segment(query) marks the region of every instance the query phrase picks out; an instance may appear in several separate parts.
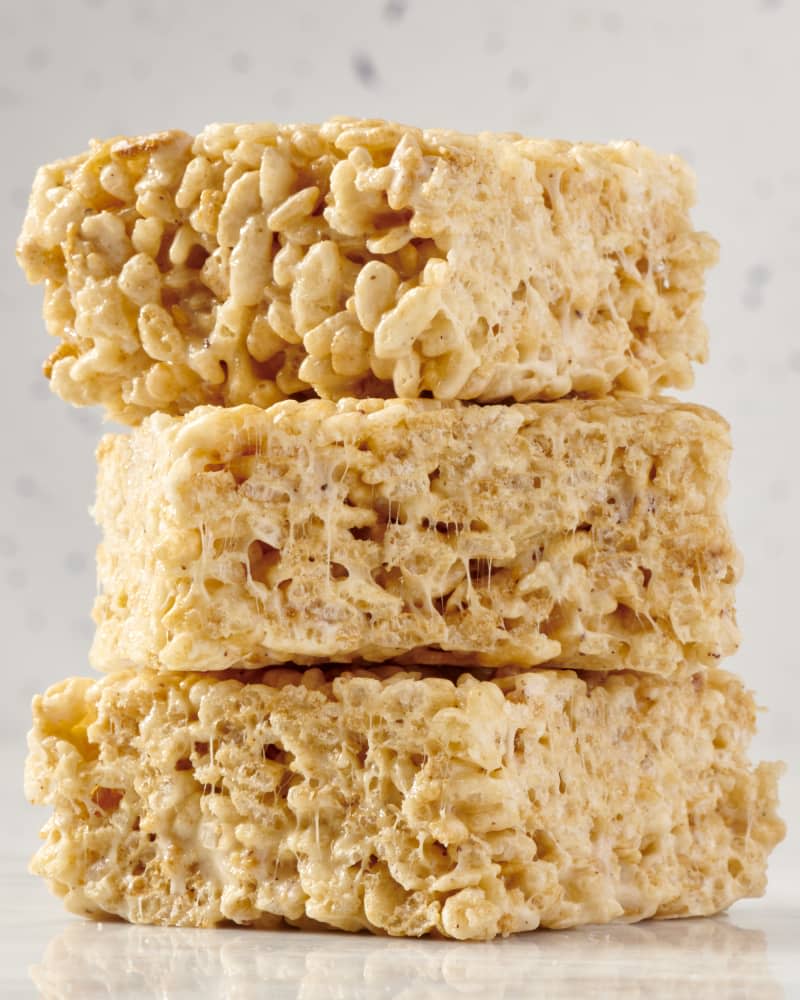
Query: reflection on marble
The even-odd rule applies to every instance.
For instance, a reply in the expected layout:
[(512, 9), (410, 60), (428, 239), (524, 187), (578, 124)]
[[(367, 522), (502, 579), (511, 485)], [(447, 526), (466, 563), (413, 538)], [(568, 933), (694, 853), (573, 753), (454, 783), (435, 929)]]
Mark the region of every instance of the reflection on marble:
[(727, 917), (704, 919), (624, 925), (555, 932), (543, 931), (485, 944), (379, 938), (331, 933), (249, 931), (238, 928), (210, 930), (151, 928), (115, 923), (74, 922), (49, 942), (41, 963), (29, 971), (43, 998), (107, 998), (156, 996), (165, 1000), (193, 995), (235, 1000), (264, 995), (273, 1000), (365, 1000), (369, 997), (415, 1000), (454, 1000), (472, 995), (499, 1000), (533, 996), (550, 998), (688, 996), (692, 999), (741, 997), (750, 1000), (771, 1000), (785, 995), (769, 972), (764, 932), (738, 927)]

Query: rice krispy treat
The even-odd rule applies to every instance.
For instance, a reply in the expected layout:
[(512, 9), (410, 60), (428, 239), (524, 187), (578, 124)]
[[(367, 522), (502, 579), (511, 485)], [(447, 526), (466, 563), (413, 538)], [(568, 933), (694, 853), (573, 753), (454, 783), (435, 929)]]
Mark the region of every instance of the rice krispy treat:
[(691, 363), (706, 358), (706, 333), (700, 317), (705, 269), (716, 260), (716, 243), (690, 225), (695, 183), (685, 163), (626, 141), (605, 146), (412, 128), (392, 123), (339, 118), (320, 125), (212, 124), (195, 138), (178, 131), (92, 143), (89, 152), (39, 169), (18, 247), (19, 260), (31, 282), (45, 282), (45, 316), (49, 331), (62, 341), (44, 368), (56, 393), (74, 404), (101, 404), (112, 417), (133, 424), (155, 410), (181, 414), (200, 404), (269, 404), (285, 397), (400, 396), (489, 401), (545, 399), (626, 391), (642, 395), (692, 382)]
[(488, 406), (421, 400), (286, 401), (271, 407), (199, 408), (183, 418), (154, 415), (131, 434), (110, 435), (100, 444), (96, 518), (102, 530), (92, 663), (102, 670), (136, 667), (202, 670), (271, 664), (379, 661), (495, 666), (550, 663), (599, 670), (629, 668), (668, 675), (681, 666), (712, 665), (738, 646), (733, 596), (740, 566), (724, 513), (730, 447), (726, 423), (710, 410), (669, 400), (645, 401), (632, 398)]
[(31, 871), (44, 877), (69, 910), (90, 917), (116, 915), (132, 922), (207, 927), (227, 921), (267, 928), (286, 923), (412, 936), (432, 933), (460, 939), (486, 939), (536, 928), (711, 914), (765, 889), (767, 856), (785, 832), (776, 814), (778, 764), (750, 765), (746, 753), (756, 716), (752, 697), (733, 676), (714, 668), (674, 682), (635, 673), (581, 675), (568, 670), (509, 673), (496, 681), (382, 668), (349, 673), (277, 669), (234, 676), (122, 672), (98, 681), (73, 677), (35, 699), (25, 790), (33, 802), (54, 807)]

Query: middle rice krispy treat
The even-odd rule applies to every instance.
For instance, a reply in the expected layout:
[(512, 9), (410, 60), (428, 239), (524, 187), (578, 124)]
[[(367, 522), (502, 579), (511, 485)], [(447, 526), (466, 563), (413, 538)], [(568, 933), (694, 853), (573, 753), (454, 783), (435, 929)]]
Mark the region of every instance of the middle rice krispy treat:
[(96, 681), (73, 677), (35, 699), (25, 790), (32, 801), (54, 807), (33, 866), (71, 911), (88, 916), (115, 914), (135, 923), (212, 926), (226, 920), (266, 927), (292, 923), (416, 936), (432, 932), (463, 939), (485, 939), (536, 928), (715, 913), (740, 898), (764, 892), (767, 855), (784, 834), (776, 812), (777, 765), (748, 763), (747, 748), (756, 717), (752, 698), (735, 678), (717, 668), (672, 681), (629, 672), (581, 675), (568, 670), (525, 672), (490, 681), (466, 673), (457, 680), (382, 667), (355, 675), (315, 669), (194, 675), (121, 672)]
[(271, 407), (199, 408), (181, 419), (156, 414), (130, 435), (106, 436), (100, 447), (96, 517), (105, 534), (98, 556), (100, 590), (92, 664), (106, 671), (130, 666), (177, 670), (209, 670), (292, 662), (300, 664), (394, 660), (415, 665), (578, 665), (583, 669), (634, 669), (668, 676), (679, 667), (711, 665), (737, 648), (733, 593), (740, 563), (723, 512), (729, 444), (726, 424), (712, 411), (671, 401), (626, 399), (487, 406), (431, 401), (289, 401)]

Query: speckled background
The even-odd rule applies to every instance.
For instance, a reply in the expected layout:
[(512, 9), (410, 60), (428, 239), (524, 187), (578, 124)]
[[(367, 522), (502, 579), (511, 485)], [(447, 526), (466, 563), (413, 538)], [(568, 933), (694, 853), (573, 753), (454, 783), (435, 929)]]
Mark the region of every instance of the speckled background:
[(0, 5), (0, 229), (0, 302), (3, 317), (2, 408), (3, 473), (0, 488), (0, 611), (3, 640), (4, 692), (0, 702), (0, 734), (19, 747), (28, 724), (30, 695), (56, 679), (87, 670), (96, 536), (87, 512), (93, 493), (93, 448), (102, 427), (97, 413), (69, 408), (50, 394), (39, 367), (51, 347), (40, 319), (41, 291), (27, 287), (12, 254), (34, 170), (38, 164), (83, 150), (89, 137), (180, 127), (192, 131), (213, 120), (320, 119), (334, 113), (380, 116), (464, 130), (498, 129), (577, 139), (636, 138), (662, 151), (679, 151), (700, 177), (696, 222), (720, 238), (723, 259), (711, 278), (706, 312), (712, 333), (712, 361), (699, 374), (692, 398), (717, 407), (733, 424), (735, 447), (730, 514), (747, 566), (738, 601), (745, 644), (729, 666), (742, 673), (771, 711), (762, 718), (759, 750), (791, 760), (797, 756), (800, 673), (798, 634), (800, 364), (797, 302), (800, 256), (800, 148), (796, 104), (800, 88), (800, 4), (791, 0), (695, 0), (564, 3), (446, 0), (380, 0), (354, 3), (104, 0), (31, 0)]

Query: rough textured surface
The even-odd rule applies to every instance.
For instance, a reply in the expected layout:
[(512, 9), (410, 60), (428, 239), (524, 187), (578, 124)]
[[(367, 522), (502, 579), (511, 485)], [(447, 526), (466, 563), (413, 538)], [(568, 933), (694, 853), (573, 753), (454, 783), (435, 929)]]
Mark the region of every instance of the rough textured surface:
[(379, 661), (402, 657), (411, 664), (526, 665), (553, 662), (589, 669), (631, 668), (668, 675), (680, 664), (712, 664), (737, 647), (733, 596), (739, 561), (723, 513), (729, 445), (726, 424), (711, 411), (670, 401), (628, 399), (486, 406), (430, 401), (287, 401), (269, 408), (201, 408), (181, 419), (156, 414), (132, 434), (109, 436), (100, 444), (96, 517), (105, 535), (97, 558), (100, 585), (92, 663), (102, 670), (131, 666), (201, 670), (280, 663)]
[(621, 389), (645, 395), (661, 387), (691, 383), (691, 361), (705, 360), (706, 334), (699, 315), (704, 271), (716, 258), (715, 242), (690, 228), (693, 177), (677, 157), (661, 157), (631, 142), (602, 146), (415, 129), (383, 122), (339, 119), (321, 125), (211, 125), (194, 139), (180, 131), (96, 143), (84, 154), (39, 170), (17, 252), (30, 280), (45, 283), (45, 315), (50, 332), (63, 341), (45, 366), (55, 391), (74, 404), (101, 403), (113, 417), (134, 423), (153, 410), (182, 413), (199, 404), (268, 403), (294, 395), (435, 397), (483, 400), (555, 398), (573, 391), (597, 396)]
[(434, 932), (453, 937), (486, 939), (542, 926), (560, 928), (591, 922), (710, 914), (764, 890), (767, 855), (784, 833), (775, 812), (778, 765), (750, 766), (745, 754), (756, 716), (752, 698), (730, 674), (714, 669), (675, 682), (631, 673), (581, 676), (569, 670), (509, 673), (496, 682), (465, 674), (457, 680), (384, 668), (358, 675), (272, 669), (251, 684), (221, 676), (126, 672), (103, 679), (68, 679), (36, 699), (25, 785), (29, 799), (55, 808), (32, 866), (73, 911), (89, 916), (115, 914), (133, 922), (209, 926), (225, 920), (270, 927), (284, 920), (413, 936)]

